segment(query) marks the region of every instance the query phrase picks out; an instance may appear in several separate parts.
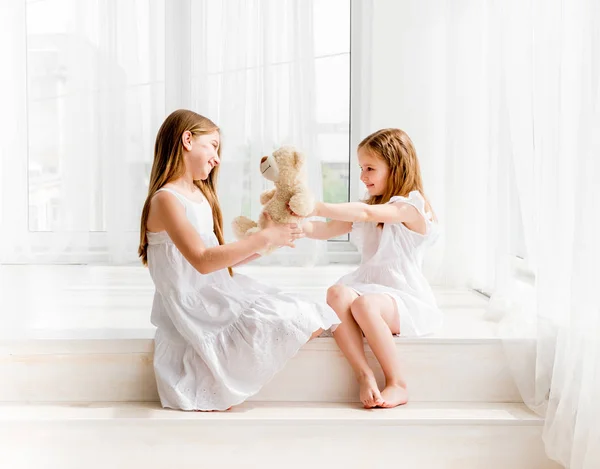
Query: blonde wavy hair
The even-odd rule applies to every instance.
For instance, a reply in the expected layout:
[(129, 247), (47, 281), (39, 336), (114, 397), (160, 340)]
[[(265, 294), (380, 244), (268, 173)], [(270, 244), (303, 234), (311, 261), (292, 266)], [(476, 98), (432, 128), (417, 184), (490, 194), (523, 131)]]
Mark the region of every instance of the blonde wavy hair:
[(387, 187), (383, 194), (369, 197), (365, 202), (370, 205), (387, 203), (394, 196), (402, 196), (407, 197), (411, 191), (419, 191), (425, 200), (435, 219), (437, 219), (424, 192), (420, 166), (414, 145), (411, 139), (403, 130), (395, 128), (386, 128), (375, 132), (361, 141), (358, 146), (358, 150), (362, 149), (372, 155), (385, 161), (390, 171)]

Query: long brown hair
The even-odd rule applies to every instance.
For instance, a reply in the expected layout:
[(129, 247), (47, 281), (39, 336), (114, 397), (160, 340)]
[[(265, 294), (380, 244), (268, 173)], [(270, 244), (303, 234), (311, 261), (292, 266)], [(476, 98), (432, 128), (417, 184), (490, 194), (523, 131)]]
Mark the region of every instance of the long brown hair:
[[(181, 109), (173, 112), (167, 117), (157, 133), (154, 150), (154, 158), (151, 173), (148, 194), (142, 210), (140, 233), (140, 242), (138, 254), (143, 264), (147, 266), (147, 249), (148, 243), (146, 226), (149, 213), (151, 200), (158, 190), (170, 182), (183, 176), (186, 170), (184, 160), (182, 138), (184, 132), (188, 131), (194, 136), (211, 133), (220, 129), (209, 119), (192, 111)], [(217, 196), (217, 182), (219, 166), (215, 166), (205, 181), (199, 180), (193, 182), (202, 192), (211, 206), (214, 223), (214, 231), (220, 245), (224, 244), (223, 229), (223, 219)], [(221, 150), (221, 144), (216, 151), (220, 158)], [(232, 274), (231, 267), (229, 273)]]

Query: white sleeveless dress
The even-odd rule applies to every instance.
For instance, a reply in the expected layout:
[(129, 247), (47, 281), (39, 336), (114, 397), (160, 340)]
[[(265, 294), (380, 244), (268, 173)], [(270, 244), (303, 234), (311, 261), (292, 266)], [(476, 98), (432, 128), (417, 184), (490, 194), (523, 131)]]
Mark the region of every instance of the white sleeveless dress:
[(382, 228), (378, 228), (376, 223), (354, 223), (351, 234), (353, 240), (361, 251), (362, 256), (361, 263), (357, 270), (341, 278), (337, 283), (348, 286), (360, 294), (389, 294), (395, 301), (400, 321), (400, 336), (420, 336), (432, 334), (440, 330), (443, 322), (442, 312), (437, 306), (433, 292), (422, 272), (423, 253), (438, 237), (439, 227), (432, 219), (431, 213), (426, 213), (424, 197), (417, 191), (413, 191), (406, 197), (395, 196), (387, 203), (406, 203), (415, 207), (426, 221), (426, 233), (422, 235), (411, 230), (402, 223), (385, 223)]
[[(259, 283), (239, 274), (230, 277), (226, 268), (203, 276), (183, 256), (165, 232), (148, 233), (148, 265), (156, 290), (153, 303), (151, 321), (157, 328), (155, 339), (154, 366), (160, 399), (163, 407), (186, 410), (223, 410), (240, 403), (259, 391), (309, 339), (312, 333), (318, 329), (327, 329), (340, 322), (330, 306), (282, 294), (278, 289)], [(198, 232), (207, 248), (218, 246), (218, 241), (214, 233), (212, 211), (206, 199), (201, 204), (191, 200), (173, 190), (162, 188), (175, 196), (185, 206), (186, 216)]]

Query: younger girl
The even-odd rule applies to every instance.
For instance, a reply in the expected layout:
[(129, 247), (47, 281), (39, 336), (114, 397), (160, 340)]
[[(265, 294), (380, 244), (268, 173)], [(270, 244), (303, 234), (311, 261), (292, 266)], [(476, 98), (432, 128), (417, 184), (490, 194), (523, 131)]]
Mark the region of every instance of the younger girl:
[(187, 410), (225, 410), (254, 394), (313, 336), (340, 322), (329, 306), (292, 298), (272, 288), (233, 273), (230, 267), (241, 264), (257, 257), (256, 253), (270, 246), (293, 246), (293, 241), (304, 235), (296, 225), (272, 225), (242, 241), (224, 245), (221, 213), (216, 192), (217, 171), (220, 160), (220, 135), (218, 127), (208, 119), (191, 111), (179, 110), (169, 115), (158, 131), (148, 195), (142, 212), (139, 254), (144, 264), (148, 265), (156, 290), (152, 312), (152, 323), (156, 326), (154, 366), (161, 403), (165, 407)]
[[(400, 365), (392, 333), (407, 336), (418, 336), (435, 332), (441, 327), (442, 315), (436, 304), (432, 291), (421, 271), (424, 250), (436, 237), (437, 225), (430, 206), (424, 195), (419, 165), (414, 147), (408, 135), (399, 129), (383, 129), (367, 137), (359, 144), (357, 153), (361, 172), (361, 180), (366, 186), (369, 196), (365, 203), (318, 204), (312, 215), (330, 218), (330, 222), (308, 222), (303, 225), (304, 232), (310, 238), (329, 239), (352, 231), (359, 238), (362, 254), (361, 264), (356, 271), (345, 276), (328, 289), (327, 302), (337, 313), (343, 323), (335, 329), (334, 338), (355, 372), (360, 385), (360, 398), (365, 407), (393, 407), (406, 403), (408, 399), (406, 384), (400, 372)], [(386, 386), (380, 393), (373, 372), (368, 365), (363, 346), (363, 333), (385, 374)]]

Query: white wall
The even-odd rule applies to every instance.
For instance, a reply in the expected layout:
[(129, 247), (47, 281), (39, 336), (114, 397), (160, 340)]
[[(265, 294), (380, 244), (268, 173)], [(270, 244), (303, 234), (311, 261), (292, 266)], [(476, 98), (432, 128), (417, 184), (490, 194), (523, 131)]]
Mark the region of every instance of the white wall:
[[(444, 177), (443, 159), (438, 158), (444, 151), (446, 140), (444, 120), (446, 112), (445, 105), (446, 82), (445, 49), (446, 26), (444, 16), (445, 0), (373, 0), (372, 52), (371, 59), (371, 93), (369, 133), (382, 128), (394, 127), (403, 129), (413, 140), (421, 166), (425, 190), (437, 213), (443, 219), (445, 210), (443, 205)], [(442, 260), (443, 243), (437, 243), (426, 259), (424, 267), (426, 274), (431, 281), (438, 283), (442, 281), (439, 273)]]
[(426, 268), (430, 277), (438, 277), (440, 282), (462, 284), (480, 275), (474, 271), (487, 271), (485, 264), (473, 263), (469, 268), (457, 269), (473, 252), (474, 242), (478, 243), (477, 257), (483, 257), (487, 225), (479, 220), (486, 211), (490, 169), (490, 87), (498, 89), (493, 82), (498, 62), (492, 40), (498, 21), (490, 17), (489, 2), (478, 0), (373, 0), (371, 72), (370, 132), (387, 127), (397, 127), (405, 130), (414, 142), (422, 170), (425, 191), (442, 223), (444, 236), (429, 257), (443, 263), (439, 276), (433, 274), (433, 268)]
[(407, 132), (415, 145), (422, 168), (426, 190), (434, 200), (435, 188), (441, 185), (434, 179), (441, 176), (444, 171), (433, 171), (433, 155), (441, 153), (445, 146), (445, 135), (443, 121), (445, 117), (445, 51), (444, 47), (446, 34), (444, 16), (445, 0), (373, 0), (372, 74), (371, 131), (387, 127), (398, 127)]

